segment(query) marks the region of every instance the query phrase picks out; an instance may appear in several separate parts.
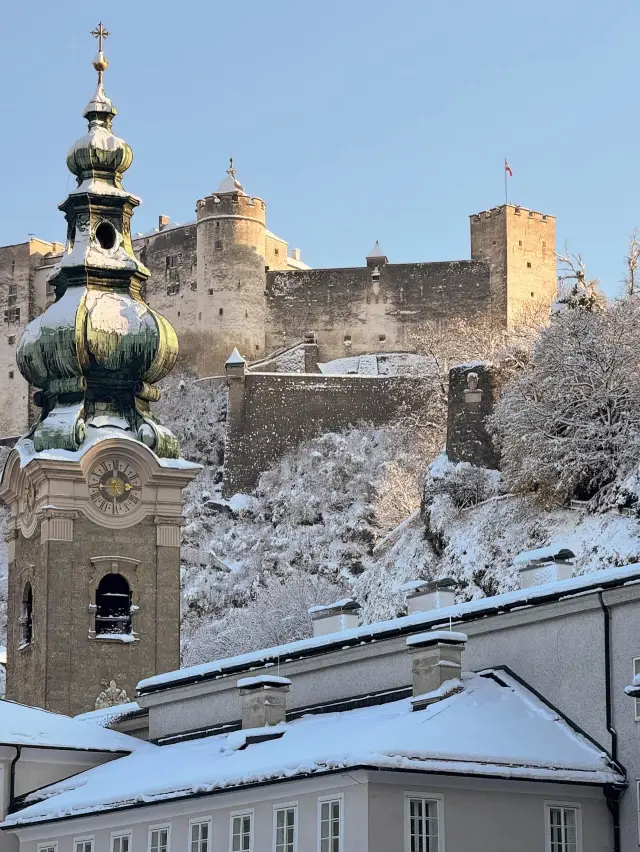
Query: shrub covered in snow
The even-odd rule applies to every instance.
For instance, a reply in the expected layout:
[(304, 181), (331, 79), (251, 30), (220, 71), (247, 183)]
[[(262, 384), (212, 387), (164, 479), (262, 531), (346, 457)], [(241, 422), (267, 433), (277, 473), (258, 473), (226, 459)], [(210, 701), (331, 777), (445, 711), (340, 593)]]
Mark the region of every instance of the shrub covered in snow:
[(609, 304), (604, 310), (594, 311), (579, 307), (562, 311), (542, 334), (530, 362), (518, 377), (507, 386), (489, 423), (501, 443), (503, 472), (509, 488), (521, 493), (536, 492), (546, 505), (566, 502), (571, 497), (590, 499), (603, 488), (626, 476), (640, 460), (640, 345), (637, 331), (640, 320), (640, 306), (635, 298)]

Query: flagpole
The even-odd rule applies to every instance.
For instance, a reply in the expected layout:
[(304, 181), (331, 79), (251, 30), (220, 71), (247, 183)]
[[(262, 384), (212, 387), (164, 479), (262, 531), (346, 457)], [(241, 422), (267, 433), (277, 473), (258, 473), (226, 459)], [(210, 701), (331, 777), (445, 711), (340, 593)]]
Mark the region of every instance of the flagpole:
[(508, 203), (508, 194), (507, 171), (507, 161), (505, 157), (504, 166), (504, 177), (505, 199), (505, 207)]

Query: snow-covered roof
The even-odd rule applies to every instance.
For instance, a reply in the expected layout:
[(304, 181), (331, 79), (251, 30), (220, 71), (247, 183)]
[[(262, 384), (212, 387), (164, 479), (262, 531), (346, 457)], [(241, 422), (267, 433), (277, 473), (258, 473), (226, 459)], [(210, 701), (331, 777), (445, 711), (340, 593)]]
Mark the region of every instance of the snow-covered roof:
[(409, 636), (406, 641), (408, 647), (418, 646), (426, 644), (434, 644), (441, 641), (456, 644), (465, 644), (468, 640), (467, 635), (461, 632), (442, 630), (436, 630)]
[(309, 270), (312, 268), (307, 264), (290, 256), (287, 256), (286, 260), (289, 267), (293, 269), (300, 270)]
[(270, 733), (281, 735), (262, 742), (250, 742), (259, 729), (249, 729), (155, 748), (128, 756), (73, 777), (32, 795), (48, 797), (8, 816), (3, 827), (73, 817), (253, 785), (356, 767), (501, 777), (592, 784), (616, 783), (624, 780), (612, 768), (606, 754), (579, 733), (513, 677), (503, 672), (463, 675), (464, 690), (446, 697), (425, 709), (413, 712), (411, 699), (348, 711), (310, 715), (268, 729)]
[(130, 753), (139, 747), (149, 745), (132, 737), (91, 724), (84, 721), (6, 700), (0, 700), (0, 744), (6, 744), (39, 747), (43, 746), (64, 749)]
[(285, 677), (265, 675), (259, 675), (252, 677), (247, 677), (239, 679), (236, 686), (241, 689), (249, 689), (260, 686), (291, 686), (291, 680)]
[(381, 249), (378, 241), (376, 240), (373, 247), (367, 256), (367, 259), (382, 258), (386, 257), (384, 253)]
[(266, 229), (265, 232), (265, 236), (274, 240), (276, 240), (282, 243), (287, 243), (287, 241), (277, 235), (268, 229)]
[(514, 564), (538, 563), (555, 561), (557, 559), (566, 560), (573, 559), (575, 555), (572, 550), (562, 543), (555, 543), (546, 547), (536, 549), (519, 553), (514, 560)]
[(137, 702), (128, 702), (121, 704), (80, 714), (73, 718), (86, 722), (90, 722), (99, 726), (106, 728), (110, 727), (113, 723), (131, 715), (142, 712), (142, 709)]
[(266, 649), (262, 649), (157, 675), (141, 680), (136, 687), (140, 693), (151, 692), (198, 680), (223, 676), (301, 657), (319, 654), (334, 649), (407, 633), (416, 632), (428, 626), (471, 620), (525, 606), (530, 606), (585, 593), (588, 589), (594, 591), (607, 586), (617, 586), (640, 579), (640, 564), (636, 564), (597, 571), (560, 581), (546, 583), (531, 587), (424, 612), (418, 612), (398, 618), (361, 626), (336, 633), (303, 639)]
[(354, 611), (360, 609), (360, 605), (352, 597), (347, 597), (331, 603), (323, 605), (321, 604), (312, 606), (308, 610), (308, 614), (311, 615), (319, 613), (327, 613), (340, 612), (344, 610)]
[(239, 365), (246, 364), (246, 360), (242, 357), (237, 348), (234, 348), (233, 351), (225, 363), (227, 365)]

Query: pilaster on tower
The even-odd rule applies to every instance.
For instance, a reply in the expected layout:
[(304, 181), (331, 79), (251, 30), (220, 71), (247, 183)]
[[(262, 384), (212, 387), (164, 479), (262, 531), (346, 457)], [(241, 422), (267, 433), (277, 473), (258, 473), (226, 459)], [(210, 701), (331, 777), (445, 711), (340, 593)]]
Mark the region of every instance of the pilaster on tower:
[(180, 528), (182, 521), (182, 491), (200, 467), (180, 459), (177, 438), (153, 416), (150, 404), (161, 396), (156, 383), (171, 371), (178, 355), (177, 335), (168, 321), (143, 302), (140, 286), (151, 274), (133, 253), (129, 222), (139, 200), (122, 187), (122, 176), (133, 160), (131, 148), (111, 130), (116, 111), (102, 84), (108, 63), (101, 46), (108, 34), (101, 24), (93, 33), (100, 41), (95, 63), (98, 85), (84, 112), (89, 128), (68, 151), (67, 164), (77, 184), (60, 208), (67, 218), (67, 246), (51, 276), (56, 302), (27, 326), (18, 344), (17, 362), (22, 375), (38, 389), (35, 399), (42, 412), (36, 425), (11, 452), (0, 481), (0, 497), (10, 508), (8, 543), (9, 563), (7, 697), (71, 715), (94, 708), (114, 680), (116, 685), (109, 694), (132, 698), (139, 678), (179, 665)]

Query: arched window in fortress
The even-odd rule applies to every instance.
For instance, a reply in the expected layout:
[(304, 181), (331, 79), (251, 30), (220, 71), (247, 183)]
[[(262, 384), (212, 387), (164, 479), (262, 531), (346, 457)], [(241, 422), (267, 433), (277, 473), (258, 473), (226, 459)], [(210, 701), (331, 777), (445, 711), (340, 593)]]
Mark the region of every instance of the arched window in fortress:
[(33, 636), (33, 593), (31, 583), (27, 582), (24, 587), (21, 605), (20, 625), (21, 633), (21, 639), (20, 646), (23, 647), (31, 644)]
[(109, 573), (102, 577), (97, 587), (96, 594), (95, 635), (100, 636), (119, 634), (130, 634), (132, 629), (131, 614), (132, 597), (129, 582), (119, 573)]

